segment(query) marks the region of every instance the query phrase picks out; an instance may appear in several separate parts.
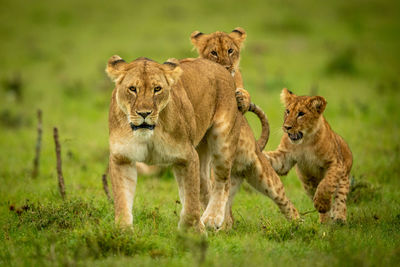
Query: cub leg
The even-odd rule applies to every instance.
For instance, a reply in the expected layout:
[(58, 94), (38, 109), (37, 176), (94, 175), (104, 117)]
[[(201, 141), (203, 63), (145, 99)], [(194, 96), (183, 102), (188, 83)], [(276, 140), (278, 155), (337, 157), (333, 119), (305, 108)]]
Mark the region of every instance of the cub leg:
[[(311, 200), (313, 200), (318, 184), (319, 180), (314, 177), (309, 177), (301, 172), (296, 166), (296, 172), (308, 196), (309, 196)], [(330, 215), (329, 211), (324, 213), (319, 213), (320, 221), (321, 223), (325, 223), (329, 221), (330, 219)]]
[(124, 226), (132, 225), (133, 220), (132, 211), (133, 200), (137, 182), (137, 175), (136, 164), (124, 158), (120, 158), (110, 155), (110, 174), (113, 194), (114, 196), (115, 222), (119, 225)]
[(200, 203), (199, 199), (200, 195), (199, 160), (198, 155), (194, 148), (192, 148), (190, 153), (186, 156), (186, 160), (180, 162), (173, 165), (173, 171), (179, 186), (179, 191), (180, 197), (182, 201), (182, 210), (180, 216), (179, 229), (185, 229), (189, 227), (193, 227), (196, 231), (204, 231), (204, 226), (200, 222)]
[(291, 157), (290, 152), (285, 150), (285, 149), (278, 147), (278, 149), (274, 151), (263, 152), (263, 153), (269, 161), (272, 167), (278, 175), (282, 176), (283, 175), (287, 175), (287, 174), (290, 170), (296, 163), (296, 161)]
[(282, 183), (279, 177), (272, 168), (269, 162), (262, 152), (258, 150), (252, 155), (252, 162), (251, 167), (247, 173), (246, 177), (251, 185), (260, 192), (265, 195), (272, 199), (287, 219), (292, 220), (299, 219), (299, 214), (297, 210), (292, 203), (287, 197)]
[(334, 221), (341, 222), (346, 222), (346, 215), (347, 209), (346, 204), (347, 196), (349, 192), (350, 183), (349, 182), (349, 176), (347, 175), (341, 178), (338, 185), (337, 190), (335, 193), (334, 202), (332, 206), (332, 216)]
[(314, 205), (318, 212), (322, 213), (326, 213), (331, 210), (332, 198), (334, 193), (336, 189), (339, 182), (339, 178), (343, 176), (343, 172), (341, 168), (335, 165), (329, 167), (325, 174), (325, 176), (319, 183), (317, 188), (313, 199)]

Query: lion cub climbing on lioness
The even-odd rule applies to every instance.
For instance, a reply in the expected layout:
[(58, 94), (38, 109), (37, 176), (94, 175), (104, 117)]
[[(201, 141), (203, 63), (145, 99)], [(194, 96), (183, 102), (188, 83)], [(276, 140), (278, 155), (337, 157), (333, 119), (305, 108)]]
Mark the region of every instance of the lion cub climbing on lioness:
[(228, 33), (220, 31), (208, 34), (203, 33), (195, 30), (191, 35), (191, 41), (198, 52), (200, 58), (204, 58), (215, 62), (225, 67), (231, 74), (235, 80), (236, 90), (236, 97), (239, 110), (243, 113), (247, 111), (251, 111), (257, 115), (261, 121), (262, 131), (261, 135), (257, 143), (260, 149), (263, 150), (268, 142), (269, 136), (269, 124), (266, 116), (261, 108), (251, 102), (250, 94), (245, 90), (241, 73), (239, 68), (240, 58), (240, 52), (247, 35), (244, 29), (240, 27), (236, 27), (232, 32)]
[[(320, 222), (326, 222), (331, 218), (335, 221), (346, 222), (346, 201), (349, 190), (349, 176), (353, 161), (351, 150), (342, 137), (334, 132), (322, 114), (327, 104), (326, 100), (320, 96), (297, 96), (284, 88), (281, 94), (281, 99), (286, 108), (284, 116), (283, 130), (285, 133), (277, 150), (265, 153), (269, 159), (276, 172), (280, 175), (286, 175), (293, 166), (296, 165), (296, 171), (304, 187), (308, 194), (313, 200), (315, 207), (320, 214)], [(332, 197), (334, 197), (334, 201), (332, 205)]]

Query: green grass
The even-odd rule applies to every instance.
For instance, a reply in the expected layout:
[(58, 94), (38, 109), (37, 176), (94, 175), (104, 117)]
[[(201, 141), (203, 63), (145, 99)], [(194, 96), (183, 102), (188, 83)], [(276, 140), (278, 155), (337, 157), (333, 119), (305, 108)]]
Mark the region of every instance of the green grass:
[[(399, 5), (398, 1), (362, 0), (323, 2), (311, 0), (301, 1), (182, 1), (56, 1), (0, 1), (0, 232), (0, 266), (38, 265), (123, 266), (185, 265), (250, 266), (271, 265), (355, 266), (400, 265), (400, 134), (400, 76), (400, 38)], [(236, 197), (233, 211), (236, 221), (233, 230), (208, 233), (208, 239), (177, 232), (180, 207), (177, 186), (170, 172), (158, 177), (140, 177), (134, 203), (134, 230), (122, 230), (115, 227), (113, 221), (113, 206), (108, 202), (102, 189), (101, 178), (107, 165), (108, 151), (107, 116), (112, 84), (103, 72), (109, 57), (117, 53), (128, 61), (144, 55), (161, 62), (168, 58), (196, 57), (188, 38), (193, 30), (212, 32), (218, 30), (229, 31), (238, 26), (243, 27), (249, 36), (242, 54), (241, 66), (245, 84), (253, 99), (267, 113), (271, 127), (271, 136), (266, 150), (276, 149), (280, 139), (283, 108), (279, 101), (280, 90), (286, 86), (297, 94), (320, 94), (328, 100), (325, 116), (335, 131), (342, 135), (349, 144), (354, 154), (353, 185), (348, 204), (348, 223), (344, 225), (319, 225), (317, 213), (306, 214), (302, 224), (293, 224), (286, 221), (272, 201), (258, 194), (245, 184)], [(305, 194), (295, 173), (291, 172), (283, 181), (288, 195), (301, 212), (313, 210), (313, 205)], [(67, 196), (63, 202), (58, 193), (52, 132), (54, 125), (59, 128)], [(36, 136), (36, 111), (43, 109), (43, 145), (39, 177), (32, 179), (31, 174)], [(255, 115), (247, 114), (248, 119), (257, 136), (261, 130)]]

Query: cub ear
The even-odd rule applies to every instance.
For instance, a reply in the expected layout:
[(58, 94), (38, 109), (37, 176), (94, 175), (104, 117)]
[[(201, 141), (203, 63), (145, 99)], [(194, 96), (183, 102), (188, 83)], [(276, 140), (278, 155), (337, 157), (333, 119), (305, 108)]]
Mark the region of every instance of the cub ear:
[(282, 103), (286, 106), (288, 105), (288, 103), (292, 101), (296, 95), (294, 94), (286, 88), (284, 88), (281, 93), (280, 95), (280, 99)]
[(169, 60), (163, 64), (162, 65), (167, 81), (170, 86), (174, 85), (179, 79), (183, 71), (179, 65), (178, 61), (172, 60), (171, 62), (169, 58)]
[(125, 65), (127, 64), (122, 58), (117, 55), (113, 55), (108, 61), (106, 72), (112, 81), (116, 82), (121, 75), (123, 74)]
[(244, 41), (245, 41), (246, 37), (247, 37), (246, 33), (244, 29), (240, 27), (237, 27), (228, 35), (235, 40), (240, 44)]
[(325, 109), (327, 102), (323, 97), (319, 96), (312, 96), (314, 97), (310, 97), (309, 102), (309, 106), (313, 109), (317, 111), (317, 113), (322, 114)]
[(190, 36), (192, 44), (196, 47), (198, 47), (199, 43), (199, 42), (205, 35), (205, 34), (199, 31), (194, 31), (193, 33), (192, 31), (191, 38)]

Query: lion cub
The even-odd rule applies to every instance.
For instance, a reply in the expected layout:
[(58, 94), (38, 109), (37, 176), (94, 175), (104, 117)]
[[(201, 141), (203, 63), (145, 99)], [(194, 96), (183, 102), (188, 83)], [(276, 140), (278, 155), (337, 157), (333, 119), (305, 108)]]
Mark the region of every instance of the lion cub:
[(257, 115), (261, 122), (262, 128), (262, 133), (257, 143), (262, 151), (265, 147), (269, 138), (269, 124), (266, 116), (262, 109), (253, 103), (251, 104), (250, 95), (244, 88), (242, 76), (239, 69), (240, 57), (240, 51), (247, 35), (244, 29), (240, 27), (236, 27), (230, 34), (218, 31), (210, 34), (205, 34), (195, 30), (191, 35), (191, 42), (197, 50), (200, 58), (204, 58), (215, 62), (225, 67), (231, 74), (234, 78), (236, 86), (236, 97), (239, 110), (243, 113), (250, 111)]
[[(283, 131), (285, 132), (276, 151), (265, 152), (271, 163), (275, 171), (280, 175), (286, 175), (293, 166), (296, 165), (296, 171), (307, 193), (313, 200), (315, 207), (320, 214), (320, 222), (326, 222), (331, 218), (335, 221), (346, 222), (346, 200), (349, 189), (349, 176), (352, 165), (352, 154), (349, 147), (343, 139), (343, 138), (334, 132), (322, 114), (327, 104), (326, 100), (320, 96), (297, 96), (284, 88), (281, 94), (281, 100), (284, 104), (286, 108), (284, 115)], [(332, 205), (332, 197), (334, 197), (334, 201)]]

